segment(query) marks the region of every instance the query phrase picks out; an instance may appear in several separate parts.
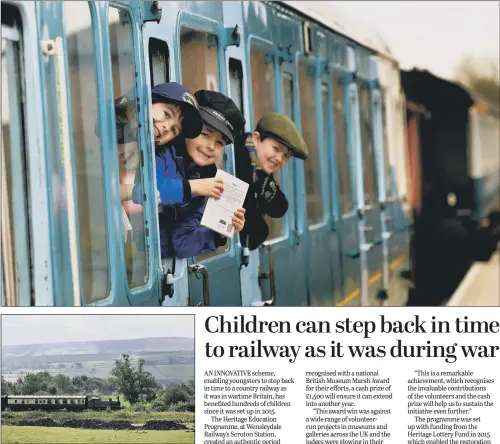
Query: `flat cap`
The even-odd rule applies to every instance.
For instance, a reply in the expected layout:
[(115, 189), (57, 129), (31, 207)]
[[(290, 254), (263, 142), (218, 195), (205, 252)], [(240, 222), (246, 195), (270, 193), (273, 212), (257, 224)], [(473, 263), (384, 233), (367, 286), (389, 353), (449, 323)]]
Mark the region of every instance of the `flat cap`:
[(274, 138), (288, 147), (291, 151), (292, 156), (305, 160), (309, 154), (307, 146), (302, 136), (292, 120), (286, 116), (275, 112), (270, 112), (262, 117), (258, 122), (256, 130), (258, 132)]

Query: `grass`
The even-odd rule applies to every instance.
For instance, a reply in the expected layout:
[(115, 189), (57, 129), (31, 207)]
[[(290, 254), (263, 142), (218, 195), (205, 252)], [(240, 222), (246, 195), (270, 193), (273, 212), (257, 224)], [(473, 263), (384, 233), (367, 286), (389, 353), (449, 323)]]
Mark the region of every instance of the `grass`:
[(188, 426), (195, 422), (195, 414), (191, 412), (133, 412), (125, 411), (95, 411), (73, 412), (63, 412), (59, 411), (49, 412), (37, 411), (11, 412), (7, 415), (2, 415), (2, 423), (15, 424), (20, 421), (30, 418), (50, 417), (55, 421), (64, 421), (78, 419), (97, 419), (105, 421), (114, 420), (127, 420), (135, 425), (144, 424), (149, 420), (168, 420), (183, 423)]
[(102, 430), (77, 429), (50, 427), (30, 427), (10, 426), (2, 425), (2, 443), (9, 444), (56, 444), (60, 443), (83, 444), (92, 443), (90, 444), (113, 443), (127, 444), (142, 443), (183, 444), (194, 444), (194, 433), (191, 431), (126, 431)]

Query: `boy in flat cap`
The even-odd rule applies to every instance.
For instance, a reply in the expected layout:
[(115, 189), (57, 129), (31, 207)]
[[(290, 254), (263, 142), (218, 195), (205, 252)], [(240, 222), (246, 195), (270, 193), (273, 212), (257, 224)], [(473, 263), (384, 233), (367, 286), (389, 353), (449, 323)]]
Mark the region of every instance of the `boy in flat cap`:
[(241, 245), (244, 249), (255, 250), (266, 240), (269, 234), (269, 228), (264, 218), (265, 214), (275, 219), (283, 217), (288, 209), (288, 200), (274, 180), (273, 174), (285, 166), (292, 156), (304, 160), (308, 157), (308, 149), (306, 143), (291, 119), (284, 115), (272, 112), (261, 117), (254, 132), (245, 134), (243, 139), (235, 150), (237, 177), (250, 184), (244, 205), (246, 212), (246, 224), (240, 234)]

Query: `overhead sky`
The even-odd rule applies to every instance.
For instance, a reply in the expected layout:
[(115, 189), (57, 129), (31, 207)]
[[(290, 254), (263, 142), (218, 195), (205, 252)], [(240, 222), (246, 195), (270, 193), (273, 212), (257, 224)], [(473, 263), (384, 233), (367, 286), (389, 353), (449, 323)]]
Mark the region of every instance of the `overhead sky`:
[(441, 77), (454, 80), (456, 67), (463, 56), (474, 56), (498, 61), (500, 50), (500, 2), (496, 1), (334, 1), (332, 6), (348, 16), (350, 21), (363, 20), (371, 27), (379, 31), (404, 69), (410, 69), (416, 66), (421, 69), (426, 69)]
[(84, 315), (3, 315), (1, 319), (2, 325), (2, 345), (13, 345), (104, 340), (144, 338), (151, 337), (167, 337), (171, 336), (184, 337), (194, 337), (194, 316), (186, 315)]

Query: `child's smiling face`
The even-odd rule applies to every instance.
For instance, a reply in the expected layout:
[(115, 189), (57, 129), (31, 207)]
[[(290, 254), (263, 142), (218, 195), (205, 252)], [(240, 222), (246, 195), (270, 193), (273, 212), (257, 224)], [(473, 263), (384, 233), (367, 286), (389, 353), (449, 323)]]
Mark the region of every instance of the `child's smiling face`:
[(189, 155), (197, 166), (201, 166), (214, 165), (219, 158), (225, 145), (229, 142), (227, 139), (222, 133), (206, 123), (205, 122), (201, 133), (196, 139), (190, 139), (186, 138), (186, 148)]
[(169, 103), (157, 102), (152, 104), (152, 111), (154, 135), (154, 140), (157, 145), (162, 145), (170, 141), (179, 135), (182, 130), (182, 124), (183, 116), (180, 106)]

